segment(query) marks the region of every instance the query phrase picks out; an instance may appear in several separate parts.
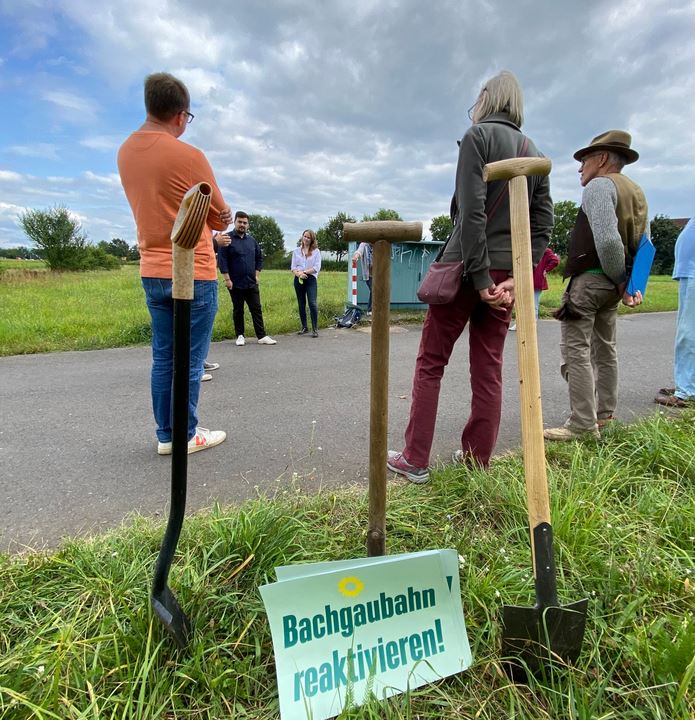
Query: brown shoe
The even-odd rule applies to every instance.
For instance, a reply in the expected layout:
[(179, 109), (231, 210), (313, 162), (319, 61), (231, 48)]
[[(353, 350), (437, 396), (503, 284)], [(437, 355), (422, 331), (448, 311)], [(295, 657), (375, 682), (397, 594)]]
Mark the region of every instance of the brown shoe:
[(544, 438), (551, 441), (570, 441), (588, 438), (600, 439), (600, 434), (598, 428), (589, 429), (584, 431), (578, 430), (574, 430), (566, 426), (562, 426), (555, 428), (551, 428), (544, 430)]
[(597, 421), (599, 431), (605, 428), (609, 425), (614, 421), (614, 416), (611, 415), (605, 418), (599, 418)]
[(658, 404), (671, 407), (684, 408), (690, 407), (695, 405), (692, 398), (686, 399), (679, 398), (675, 395), (669, 395), (659, 394), (654, 398), (654, 402)]

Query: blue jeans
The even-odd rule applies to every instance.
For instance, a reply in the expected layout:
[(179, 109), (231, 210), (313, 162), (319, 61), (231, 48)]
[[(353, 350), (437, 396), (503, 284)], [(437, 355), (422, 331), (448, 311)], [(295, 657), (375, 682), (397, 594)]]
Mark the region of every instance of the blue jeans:
[(679, 278), (679, 300), (677, 318), (674, 360), (674, 367), (675, 395), (682, 399), (695, 397), (695, 278)]
[(299, 282), (299, 278), (295, 276), (294, 281), (294, 287), (298, 302), (298, 307), (301, 325), (302, 328), (307, 328), (306, 301), (308, 301), (312, 326), (312, 330), (318, 330), (317, 291), (317, 278), (309, 274), (302, 283)]
[[(172, 283), (171, 279), (150, 278), (142, 277), (142, 282), (151, 319), (152, 335), (152, 352), (151, 391), (154, 416), (157, 426), (157, 437), (160, 442), (170, 442), (172, 438), (171, 420), (172, 416), (173, 351), (174, 302), (172, 296)], [(194, 436), (198, 422), (197, 407), (204, 361), (208, 353), (217, 306), (217, 281), (196, 281), (194, 283), (194, 298), (191, 302), (191, 354), (190, 358), (188, 440)]]

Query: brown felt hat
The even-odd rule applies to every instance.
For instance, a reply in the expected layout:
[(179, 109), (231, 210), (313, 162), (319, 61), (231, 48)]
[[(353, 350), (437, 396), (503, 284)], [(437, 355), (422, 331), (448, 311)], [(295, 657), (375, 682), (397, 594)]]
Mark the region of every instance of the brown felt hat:
[(639, 155), (635, 150), (630, 148), (631, 142), (631, 135), (625, 131), (611, 130), (594, 137), (589, 145), (575, 152), (573, 158), (579, 161), (588, 154), (601, 151), (610, 151), (615, 152), (623, 156), (626, 160), (626, 164), (630, 164), (638, 160)]

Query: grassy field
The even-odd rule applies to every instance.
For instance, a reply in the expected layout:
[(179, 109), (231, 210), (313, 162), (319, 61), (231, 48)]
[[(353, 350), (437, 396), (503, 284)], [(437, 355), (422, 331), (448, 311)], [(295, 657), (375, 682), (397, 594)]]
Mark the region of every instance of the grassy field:
[[(589, 614), (582, 655), (575, 670), (560, 668), (527, 686), (510, 684), (500, 666), (500, 612), (503, 604), (532, 605), (534, 596), (526, 520), (522, 462), (516, 454), (497, 458), (488, 474), (451, 466), (434, 469), (430, 486), (389, 482), (387, 512), (387, 545), (390, 553), (449, 547), (458, 549), (463, 605), (475, 663), (468, 671), (404, 695), (343, 712), (340, 718), (403, 720), (691, 720), (695, 715), (695, 416), (692, 411), (670, 420), (660, 414), (629, 427), (613, 426), (601, 442), (556, 444), (547, 449), (560, 600), (565, 603), (589, 597)], [(358, 487), (308, 497), (289, 488), (273, 500), (259, 499), (237, 508), (218, 508), (186, 520), (170, 582), (196, 629), (189, 649), (177, 652), (149, 607), (148, 590), (163, 528), (139, 517), (126, 527), (96, 539), (70, 541), (55, 553), (0, 558), (0, 719), (5, 720), (217, 720), (222, 718), (277, 719), (278, 703), (270, 632), (257, 587), (273, 579), (276, 565), (363, 556), (367, 518), (366, 488)]]
[[(23, 262), (18, 270), (16, 261), (0, 261), (0, 265), (10, 262), (16, 265), (0, 274), (0, 355), (76, 350), (98, 349), (148, 343), (150, 338), (150, 321), (139, 276), (139, 266), (127, 265), (117, 271), (51, 274), (40, 267), (26, 268), (31, 263)], [(287, 333), (300, 329), (297, 305), (290, 272), (267, 270), (261, 275), (261, 294), (266, 330), (271, 335)], [(319, 322), (322, 327), (332, 324), (335, 316), (343, 313), (346, 295), (346, 273), (324, 272), (319, 278)], [(232, 337), (231, 300), (225, 286), (219, 283), (219, 310), (214, 327), (213, 341)], [(251, 320), (247, 310), (247, 332), (252, 333)]]
[[(147, 343), (150, 337), (149, 319), (136, 265), (126, 265), (118, 271), (58, 274), (47, 272), (39, 262), (0, 260), (0, 356), (29, 353), (108, 348)], [(266, 329), (272, 335), (294, 332), (299, 326), (297, 307), (290, 272), (267, 270), (262, 275), (261, 295)], [(326, 272), (321, 274), (319, 284), (319, 325), (325, 327), (332, 324), (335, 316), (342, 314), (346, 296), (346, 273)], [(638, 313), (677, 309), (677, 283), (666, 276), (651, 277), (646, 299)], [(230, 298), (224, 286), (220, 284), (220, 309), (215, 323), (213, 341), (233, 337)], [(562, 292), (561, 278), (550, 275), (550, 288), (541, 298), (541, 316), (548, 316), (559, 305)], [(421, 320), (422, 312), (414, 311), (400, 318), (404, 321)], [(250, 333), (252, 326), (247, 312), (247, 328)]]

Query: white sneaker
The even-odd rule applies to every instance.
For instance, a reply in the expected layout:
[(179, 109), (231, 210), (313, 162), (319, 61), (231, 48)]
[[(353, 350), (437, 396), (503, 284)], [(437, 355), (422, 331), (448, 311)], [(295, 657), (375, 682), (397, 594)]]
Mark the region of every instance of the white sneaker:
[[(226, 438), (226, 431), (212, 431), (201, 427), (197, 427), (196, 434), (188, 443), (188, 455), (208, 448), (213, 447), (223, 442)], [(172, 442), (158, 442), (158, 455), (172, 455)]]
[(213, 380), (212, 379), (212, 375), (208, 373), (204, 373), (201, 378), (201, 382), (205, 382)]
[(188, 455), (220, 444), (226, 439), (226, 431), (217, 431), (211, 430), (198, 426), (196, 429), (196, 434), (188, 443)]
[(219, 368), (221, 364), (214, 362), (209, 362), (206, 360), (203, 365), (205, 371), (213, 371)]
[(237, 338), (236, 343), (237, 346), (244, 346), (245, 344), (245, 339), (243, 335), (239, 335)]
[(511, 325), (508, 327), (509, 331), (516, 331), (517, 328), (515, 323)]
[(271, 345), (277, 344), (277, 341), (272, 338), (271, 337), (266, 335), (258, 340), (258, 344)]

